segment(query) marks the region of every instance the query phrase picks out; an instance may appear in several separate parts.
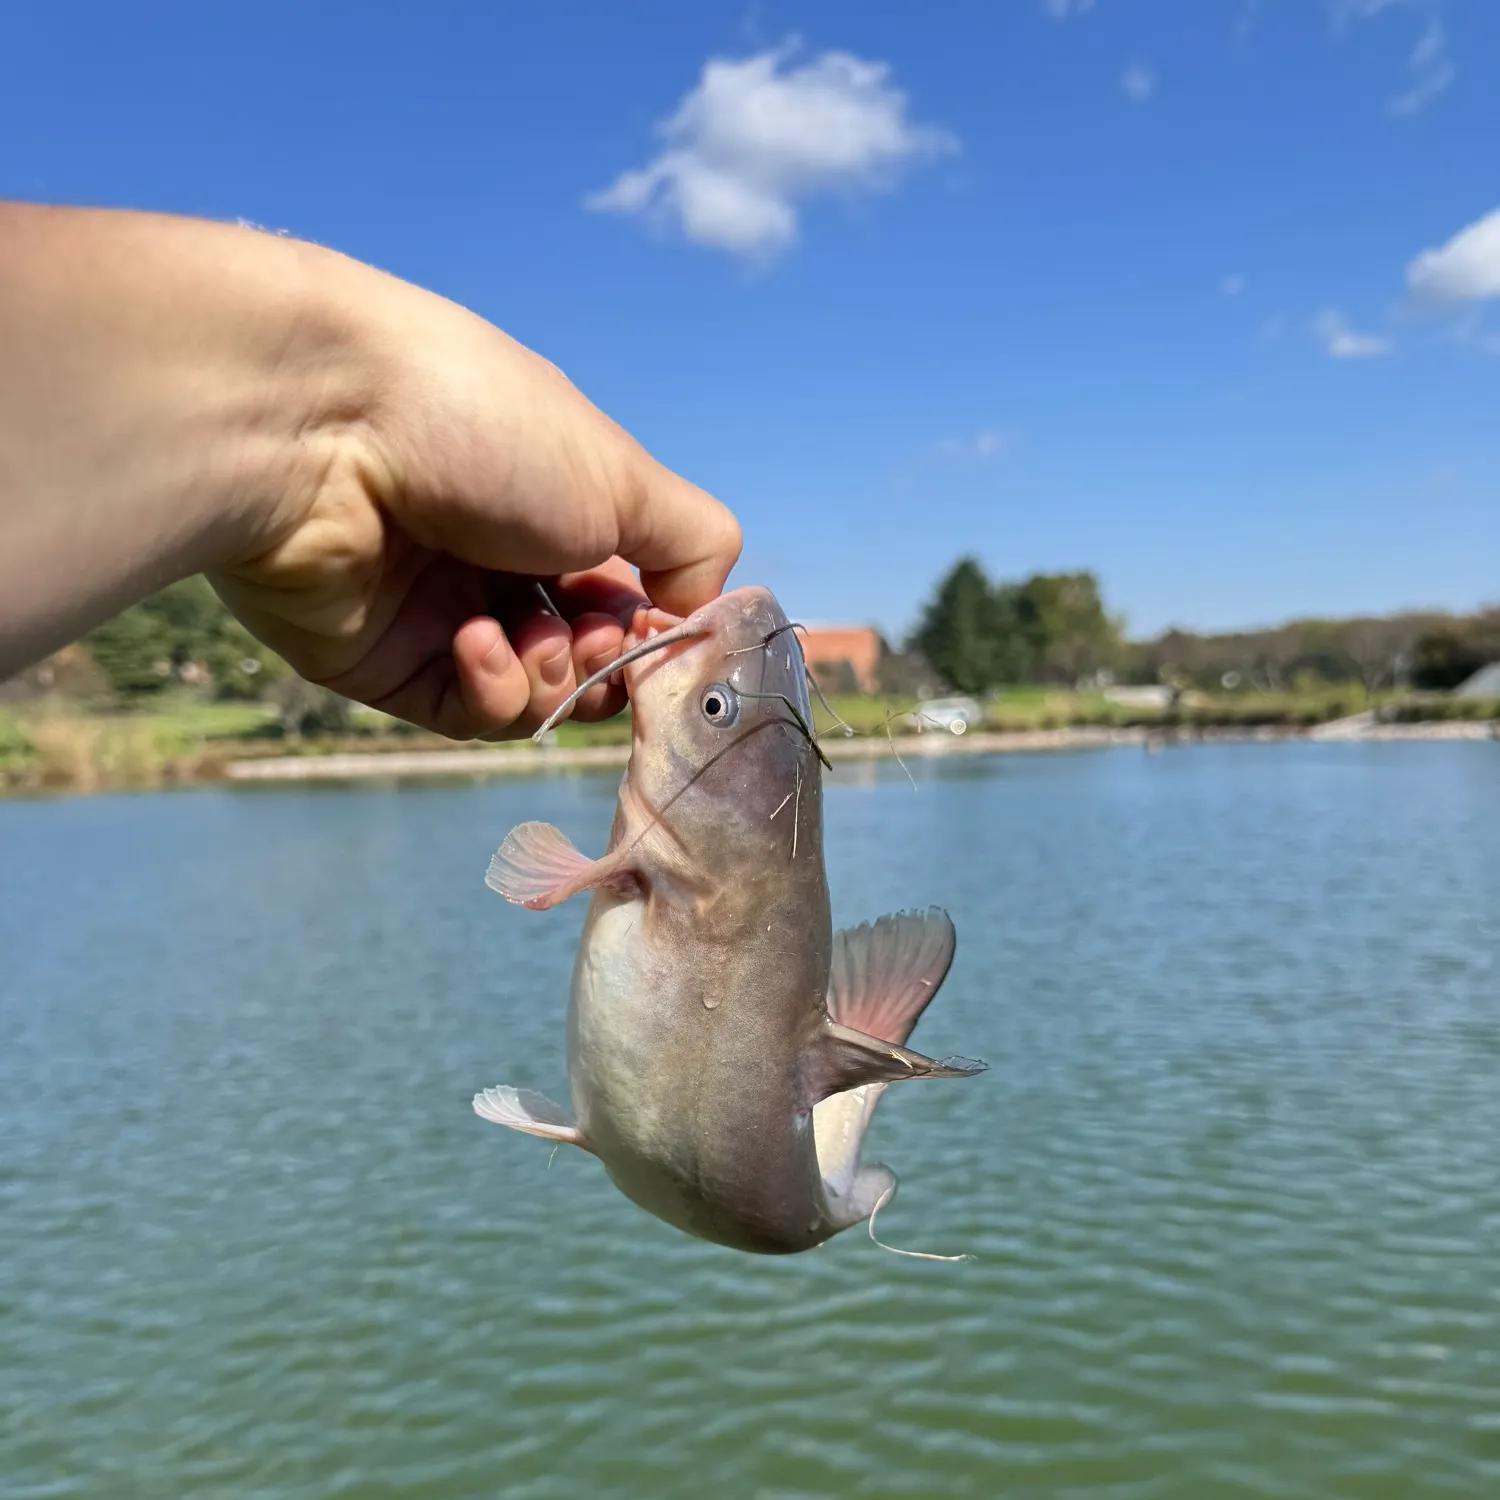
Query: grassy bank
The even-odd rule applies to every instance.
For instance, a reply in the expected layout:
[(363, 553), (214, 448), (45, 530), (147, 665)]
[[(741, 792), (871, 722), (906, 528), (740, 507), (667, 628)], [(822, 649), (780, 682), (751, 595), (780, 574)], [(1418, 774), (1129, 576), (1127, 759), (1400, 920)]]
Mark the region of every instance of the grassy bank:
[[(184, 697), (157, 699), (148, 710), (91, 713), (57, 699), (0, 707), (0, 791), (19, 793), (129, 789), (219, 780), (231, 761), (273, 756), (452, 750), (455, 743), (402, 725), (374, 711), (355, 709), (347, 733), (286, 738), (273, 710), (260, 704), (211, 703)], [(1387, 695), (1370, 700), (1358, 689), (1330, 688), (1283, 694), (1242, 693), (1192, 699), (1175, 711), (1142, 710), (1110, 703), (1103, 695), (1024, 687), (1003, 692), (985, 705), (985, 731), (1021, 733), (1072, 728), (1248, 729), (1265, 728), (1304, 729), (1371, 709), (1390, 722), (1409, 723), (1453, 719), (1500, 719), (1500, 702)], [(837, 696), (830, 708), (860, 735), (911, 735), (911, 700), (865, 696)], [(555, 741), (562, 748), (628, 744), (629, 714), (600, 725), (563, 724)], [(815, 716), (820, 730), (839, 733), (820, 705)]]

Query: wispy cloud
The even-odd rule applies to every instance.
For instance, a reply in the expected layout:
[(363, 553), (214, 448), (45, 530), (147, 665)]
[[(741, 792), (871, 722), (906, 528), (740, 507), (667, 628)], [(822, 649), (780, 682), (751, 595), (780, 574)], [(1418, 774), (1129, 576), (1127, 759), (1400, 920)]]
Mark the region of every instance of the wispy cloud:
[(1233, 43), (1237, 49), (1243, 49), (1248, 45), (1255, 27), (1260, 7), (1260, 0), (1242, 0), (1241, 6), (1233, 27), (1231, 35)]
[(1278, 313), (1266, 319), (1257, 331), (1256, 342), (1263, 345), (1270, 345), (1279, 343), (1285, 335), (1287, 327), (1287, 320), (1284, 314)]
[(1094, 8), (1095, 0), (1044, 0), (1045, 11), (1056, 20), (1064, 20), (1087, 13)]
[(1396, 116), (1416, 115), (1448, 88), (1457, 74), (1449, 53), (1446, 33), (1441, 21), (1435, 17), (1430, 20), (1409, 57), (1408, 64), (1411, 80), (1408, 88), (1391, 100), (1388, 106), (1390, 113)]
[(1406, 87), (1387, 102), (1387, 112), (1396, 118), (1418, 115), (1453, 83), (1457, 73), (1440, 13), (1442, 0), (1331, 0), (1335, 28), (1343, 31), (1388, 12), (1406, 12), (1422, 20), (1423, 28), (1407, 60), (1408, 83)]
[(1125, 69), (1120, 78), (1120, 86), (1124, 94), (1132, 103), (1143, 104), (1154, 95), (1157, 85), (1157, 77), (1151, 68), (1143, 63), (1133, 63)]
[(1500, 209), (1496, 209), (1458, 232), (1443, 245), (1422, 251), (1407, 267), (1406, 278), (1409, 290), (1421, 300), (1437, 303), (1479, 302), (1500, 296)]
[(910, 120), (906, 95), (892, 84), (889, 65), (831, 51), (801, 66), (790, 66), (796, 42), (740, 61), (711, 59), (674, 114), (656, 128), (665, 146), (645, 167), (623, 173), (610, 187), (585, 199), (588, 209), (637, 215), (676, 228), (695, 244), (767, 260), (796, 242), (799, 204), (820, 195), (888, 191), (905, 168), (958, 150), (958, 141), (947, 131)]
[(1224, 276), (1220, 282), (1220, 291), (1226, 298), (1237, 298), (1243, 294), (1248, 284), (1246, 277), (1240, 274), (1232, 273)]
[(1457, 317), (1453, 319), (1444, 332), (1444, 337), (1450, 342), (1461, 347), (1477, 350), (1487, 355), (1500, 356), (1500, 334), (1487, 327), (1483, 308), (1477, 304), (1464, 307)]
[(937, 457), (952, 461), (986, 462), (994, 459), (1009, 449), (1015, 441), (1016, 434), (1010, 430), (997, 428), (984, 428), (969, 434), (942, 439), (935, 447)]
[(975, 470), (991, 465), (1011, 451), (1020, 439), (1017, 429), (1000, 426), (987, 426), (972, 431), (951, 435), (932, 443), (893, 473), (892, 482), (898, 489), (904, 489), (936, 470), (968, 469)]
[(1342, 314), (1334, 310), (1324, 310), (1315, 318), (1313, 328), (1329, 357), (1341, 360), (1369, 359), (1384, 356), (1390, 352), (1390, 342), (1382, 336), (1358, 332), (1352, 328)]

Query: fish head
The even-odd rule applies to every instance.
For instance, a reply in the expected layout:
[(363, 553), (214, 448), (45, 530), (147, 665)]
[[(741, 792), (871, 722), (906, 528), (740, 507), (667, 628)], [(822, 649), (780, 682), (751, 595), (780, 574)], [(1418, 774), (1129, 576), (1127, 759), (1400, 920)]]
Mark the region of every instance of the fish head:
[(820, 758), (815, 741), (806, 667), (797, 633), (773, 595), (762, 587), (743, 587), (726, 593), (682, 620), (652, 610), (638, 615), (626, 648), (666, 636), (675, 639), (623, 668), (633, 715), (633, 749), (628, 777), (649, 805), (668, 814), (679, 837), (699, 828), (709, 837), (732, 838), (741, 853), (760, 845), (779, 851), (793, 839), (811, 841), (821, 859)]

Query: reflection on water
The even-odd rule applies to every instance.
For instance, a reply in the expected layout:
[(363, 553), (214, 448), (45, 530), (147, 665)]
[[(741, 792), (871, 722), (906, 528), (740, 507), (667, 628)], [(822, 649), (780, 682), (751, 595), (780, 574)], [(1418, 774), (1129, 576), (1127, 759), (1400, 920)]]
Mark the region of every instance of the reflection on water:
[(757, 1260), (686, 1239), (631, 1207), (588, 1159), (483, 1125), (467, 1109), (473, 1089), (498, 1080), (563, 1092), (563, 1006), (581, 907), (539, 916), (507, 908), (481, 885), (487, 856), (513, 822), (543, 816), (597, 850), (609, 825), (616, 777), (442, 788), (197, 794), (0, 805), (0, 1492), (9, 1497), (506, 1497), (642, 1496), (1410, 1497), (1500, 1494), (1500, 746), (1270, 746), (915, 763), (911, 774), (841, 765), (829, 779), (828, 859), (840, 921), (936, 900), (954, 913), (960, 956), (917, 1045), (989, 1059), (983, 1079), (891, 1091), (872, 1142), (904, 1182), (881, 1227), (896, 1243), (979, 1255), (965, 1267), (896, 1260), (855, 1232), (794, 1260)]

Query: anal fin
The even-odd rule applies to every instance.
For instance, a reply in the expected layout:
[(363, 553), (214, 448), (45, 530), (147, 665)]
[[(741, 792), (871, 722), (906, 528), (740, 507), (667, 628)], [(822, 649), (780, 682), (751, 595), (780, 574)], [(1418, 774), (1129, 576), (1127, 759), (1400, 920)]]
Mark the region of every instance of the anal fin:
[(559, 1143), (572, 1144), (589, 1150), (580, 1131), (560, 1105), (535, 1092), (503, 1085), (489, 1088), (474, 1096), (473, 1107), (476, 1114), (490, 1122)]

